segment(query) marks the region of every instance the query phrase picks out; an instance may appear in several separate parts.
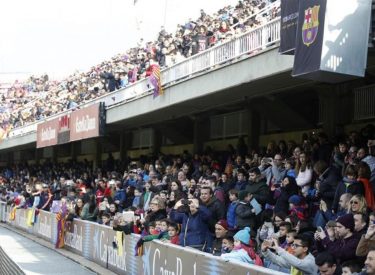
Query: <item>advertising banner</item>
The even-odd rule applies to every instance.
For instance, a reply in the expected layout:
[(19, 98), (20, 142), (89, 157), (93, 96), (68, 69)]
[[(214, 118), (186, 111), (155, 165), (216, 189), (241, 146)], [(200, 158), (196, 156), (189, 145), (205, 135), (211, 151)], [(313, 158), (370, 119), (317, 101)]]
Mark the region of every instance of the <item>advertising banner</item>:
[(103, 114), (104, 105), (100, 103), (95, 104), (83, 109), (78, 110), (71, 113), (71, 118), (70, 123), (71, 127), (70, 132), (70, 141), (85, 139), (95, 137), (102, 135), (101, 130), (105, 121), (105, 117)]
[(282, 54), (289, 54), (293, 55), (294, 53), (295, 46), (298, 21), (299, 9), (299, 0), (281, 0), (281, 16), (280, 39), (280, 43), (279, 52)]
[(35, 223), (33, 227), (33, 232), (34, 230), (35, 234), (42, 238), (47, 240), (50, 241), (52, 240), (52, 232), (53, 234), (52, 225), (52, 221), (55, 217), (52, 213), (44, 211), (40, 211), (37, 217), (36, 223)]
[(66, 114), (58, 118), (58, 126), (57, 143), (60, 144), (68, 143), (70, 140), (70, 114)]
[(58, 123), (58, 118), (48, 121), (44, 122), (37, 125), (37, 148), (39, 148), (56, 145), (57, 143)]

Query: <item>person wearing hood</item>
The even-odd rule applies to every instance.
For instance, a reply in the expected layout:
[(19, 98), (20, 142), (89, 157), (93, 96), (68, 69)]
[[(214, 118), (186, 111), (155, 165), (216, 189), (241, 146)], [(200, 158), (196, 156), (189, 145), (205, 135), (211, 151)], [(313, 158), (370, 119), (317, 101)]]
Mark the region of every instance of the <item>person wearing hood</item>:
[(339, 200), (342, 194), (347, 193), (349, 193), (353, 195), (359, 194), (364, 196), (364, 187), (362, 182), (357, 181), (357, 173), (356, 169), (354, 165), (348, 165), (348, 166), (345, 171), (345, 176), (341, 182), (337, 186), (333, 202), (332, 209), (334, 213), (336, 213), (338, 209), (339, 204)]

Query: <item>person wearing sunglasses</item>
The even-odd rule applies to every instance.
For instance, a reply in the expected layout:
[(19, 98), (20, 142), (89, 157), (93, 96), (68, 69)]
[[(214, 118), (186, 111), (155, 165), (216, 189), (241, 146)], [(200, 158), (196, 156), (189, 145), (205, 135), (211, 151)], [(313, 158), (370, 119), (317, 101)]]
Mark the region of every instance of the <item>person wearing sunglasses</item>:
[(266, 240), (263, 242), (261, 248), (263, 256), (268, 260), (277, 265), (284, 268), (290, 269), (290, 274), (298, 274), (302, 272), (304, 275), (317, 274), (318, 270), (317, 266), (315, 264), (315, 260), (314, 256), (310, 253), (310, 249), (312, 244), (311, 239), (308, 235), (303, 234), (299, 234), (295, 236), (293, 244), (291, 246), (293, 249), (293, 254), (291, 254), (279, 246), (277, 239), (272, 239), (272, 241)]

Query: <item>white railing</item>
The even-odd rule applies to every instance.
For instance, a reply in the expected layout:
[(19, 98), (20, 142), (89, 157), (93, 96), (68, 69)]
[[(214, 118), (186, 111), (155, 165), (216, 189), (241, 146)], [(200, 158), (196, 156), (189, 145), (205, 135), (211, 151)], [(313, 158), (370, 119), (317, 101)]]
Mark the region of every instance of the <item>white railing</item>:
[[(280, 39), (280, 18), (277, 18), (259, 27), (258, 27), (231, 40), (215, 46), (203, 52), (199, 53), (168, 68), (162, 70), (161, 75), (163, 87), (167, 87), (177, 82), (216, 68), (220, 65), (224, 65), (239, 58), (248, 58), (264, 50), (268, 47), (276, 44)], [(83, 103), (77, 108), (82, 108), (100, 102), (104, 102), (106, 107), (108, 107), (139, 98), (149, 94), (151, 90), (147, 79), (143, 79), (123, 89), (102, 96), (88, 102)], [(71, 112), (73, 110), (69, 110), (51, 116), (46, 119), (35, 122), (31, 124), (14, 129), (9, 133), (8, 138), (23, 135), (37, 131), (37, 124), (41, 123)]]

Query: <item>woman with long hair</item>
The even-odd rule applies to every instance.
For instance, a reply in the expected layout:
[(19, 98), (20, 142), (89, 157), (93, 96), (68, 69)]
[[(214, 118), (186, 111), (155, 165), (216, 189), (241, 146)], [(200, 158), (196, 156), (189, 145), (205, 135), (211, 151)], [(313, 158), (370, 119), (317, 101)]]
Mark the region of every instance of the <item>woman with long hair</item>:
[(366, 200), (364, 196), (360, 195), (357, 194), (352, 197), (350, 201), (350, 207), (349, 212), (353, 214), (359, 213), (366, 214), (368, 212)]
[(313, 170), (309, 155), (302, 151), (299, 155), (299, 160), (296, 164), (295, 169), (297, 177), (296, 178), (297, 185), (301, 187), (302, 189), (302, 193), (306, 195), (309, 189), (313, 174)]
[(362, 161), (357, 165), (358, 171), (358, 181), (362, 182), (365, 190), (365, 197), (367, 205), (367, 207), (373, 211), (375, 210), (375, 201), (374, 194), (371, 182), (370, 181), (371, 176), (371, 172), (370, 168), (368, 164)]

